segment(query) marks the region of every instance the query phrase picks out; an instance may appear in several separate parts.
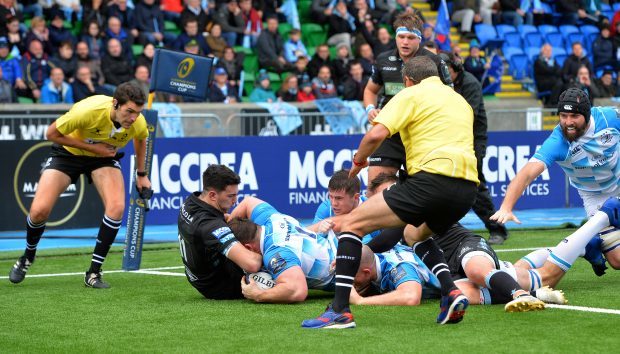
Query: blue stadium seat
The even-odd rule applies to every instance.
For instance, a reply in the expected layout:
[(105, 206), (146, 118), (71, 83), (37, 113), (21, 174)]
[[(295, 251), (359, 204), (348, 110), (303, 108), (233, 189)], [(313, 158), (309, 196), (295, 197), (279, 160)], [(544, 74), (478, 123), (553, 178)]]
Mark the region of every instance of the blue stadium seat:
[(568, 54), (564, 48), (562, 47), (552, 47), (552, 54), (555, 58), (556, 55), (566, 55)]
[(615, 12), (620, 10), (620, 3), (614, 3), (612, 7), (613, 11)]
[[(599, 32), (599, 28), (593, 25), (583, 25), (581, 26), (580, 27), (580, 32), (587, 36), (591, 33), (595, 33), (598, 34)], [(617, 4), (620, 5), (620, 3)]]
[(566, 60), (567, 56), (566, 54), (560, 54), (558, 55), (554, 55), (554, 59), (558, 64), (561, 68), (562, 67), (565, 60)]
[(568, 36), (575, 33), (580, 33), (580, 29), (573, 25), (560, 25), (559, 28), (559, 32), (563, 35), (566, 42), (568, 42)]
[(612, 76), (613, 80), (616, 80), (617, 74), (616, 76), (616, 72), (612, 66), (607, 65), (596, 69), (596, 77), (599, 78), (602, 76), (603, 72), (607, 70), (612, 72)]
[(595, 40), (599, 37), (599, 33), (590, 33), (585, 36), (585, 41), (587, 45), (588, 48), (592, 48), (592, 46)]
[(514, 26), (506, 24), (499, 24), (495, 26), (495, 27), (498, 37), (502, 39), (505, 39), (505, 34), (510, 33), (517, 33), (517, 29)]
[(559, 32), (557, 27), (556, 26), (543, 24), (543, 25), (538, 26), (538, 29), (541, 34), (545, 35), (548, 33), (550, 33)]
[(518, 31), (523, 37), (524, 40), (526, 36), (526, 35), (530, 33), (537, 33), (539, 32), (536, 26), (525, 24), (523, 24), (518, 26)]
[(503, 47), (514, 47), (523, 48), (523, 45), (520, 34), (516, 32), (507, 32), (509, 33), (505, 33), (503, 40), (505, 41)]
[(540, 54), (540, 47), (527, 47), (525, 51), (532, 64), (535, 62)]
[[(601, 1), (600, 4), (601, 8), (601, 12), (612, 12), (614, 11), (610, 5)], [(611, 21), (611, 18), (610, 19)]]
[(548, 32), (550, 33), (546, 33), (545, 37), (547, 42), (549, 43), (554, 47), (563, 47), (564, 45), (564, 41), (563, 36), (561, 33), (557, 32)]
[(565, 37), (567, 44), (567, 45), (571, 45), (576, 42), (580, 42), (584, 48), (590, 48), (586, 42), (584, 34), (580, 33), (570, 33)]
[(531, 66), (529, 62), (528, 56), (524, 54), (514, 54), (510, 59), (510, 72), (514, 79), (521, 80), (531, 75), (529, 72)]
[(545, 41), (544, 40), (543, 36), (538, 32), (530, 32), (525, 35), (525, 45), (528, 47), (542, 47)]
[(525, 55), (525, 54), (522, 48), (516, 47), (506, 47), (502, 49), (503, 54), (506, 61), (510, 62), (512, 57), (516, 55)]
[(495, 29), (492, 25), (482, 24), (476, 24), (475, 27), (475, 32), (478, 39), (479, 39), (480, 45), (483, 50), (492, 49), (499, 47), (505, 42), (500, 38), (499, 38)]

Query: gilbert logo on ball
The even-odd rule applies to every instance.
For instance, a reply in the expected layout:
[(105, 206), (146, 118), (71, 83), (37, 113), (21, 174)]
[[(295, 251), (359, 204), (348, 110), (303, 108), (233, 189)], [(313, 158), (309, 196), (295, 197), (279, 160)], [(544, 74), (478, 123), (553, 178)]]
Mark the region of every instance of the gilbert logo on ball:
[(275, 286), (275, 282), (270, 274), (266, 272), (258, 272), (256, 273), (251, 273), (246, 275), (246, 283), (249, 284), (249, 279), (251, 278), (256, 283), (258, 287), (264, 290), (272, 288)]

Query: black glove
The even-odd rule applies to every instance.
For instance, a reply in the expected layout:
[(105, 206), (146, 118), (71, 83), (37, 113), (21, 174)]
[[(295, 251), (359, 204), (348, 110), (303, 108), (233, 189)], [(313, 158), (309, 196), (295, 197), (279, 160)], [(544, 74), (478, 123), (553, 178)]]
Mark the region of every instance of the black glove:
[(153, 194), (153, 190), (151, 188), (147, 187), (138, 188), (136, 184), (136, 188), (139, 194), (139, 196), (145, 203), (145, 212), (148, 212), (150, 209), (147, 200), (151, 198)]

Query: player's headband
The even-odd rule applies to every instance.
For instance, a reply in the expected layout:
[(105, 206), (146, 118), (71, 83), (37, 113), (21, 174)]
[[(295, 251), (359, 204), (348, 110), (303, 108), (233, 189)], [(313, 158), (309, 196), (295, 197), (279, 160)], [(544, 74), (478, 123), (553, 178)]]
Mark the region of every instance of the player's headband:
[(406, 27), (402, 26), (396, 29), (396, 35), (403, 34), (411, 34), (415, 36), (420, 39), (422, 38), (422, 35), (420, 31), (416, 29), (410, 29)]

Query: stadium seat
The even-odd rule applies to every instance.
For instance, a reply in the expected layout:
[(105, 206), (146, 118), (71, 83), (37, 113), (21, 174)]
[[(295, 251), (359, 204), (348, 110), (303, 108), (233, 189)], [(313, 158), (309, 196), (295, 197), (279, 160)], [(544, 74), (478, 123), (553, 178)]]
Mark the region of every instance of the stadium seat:
[(585, 36), (585, 43), (586, 43), (588, 48), (592, 48), (592, 46), (595, 40), (599, 37), (599, 33), (590, 33)]
[(482, 50), (493, 49), (499, 47), (505, 42), (500, 38), (499, 38), (495, 29), (492, 25), (482, 24), (478, 24), (474, 26), (476, 35), (479, 40)]
[(271, 86), (274, 92), (277, 92), (280, 88), (282, 84), (282, 81), (279, 74), (272, 72), (268, 72), (269, 77), (271, 84)]
[(552, 45), (554, 47), (564, 47), (564, 41), (563, 36), (561, 33), (557, 32), (550, 32), (545, 34), (546, 41)]
[(143, 45), (137, 44), (133, 44), (132, 47), (132, 52), (134, 57), (138, 57), (143, 51)]
[(18, 99), (18, 103), (23, 104), (34, 104), (34, 100), (30, 98), (26, 97), (18, 96), (17, 99)]
[(530, 60), (532, 64), (535, 62), (540, 54), (540, 47), (527, 47), (525, 51), (526, 54)]
[(559, 27), (559, 31), (564, 37), (566, 42), (567, 40), (568, 42), (568, 37), (570, 34), (579, 33), (580, 33), (580, 29), (573, 25), (560, 25)]
[(297, 5), (298, 11), (299, 19), (301, 23), (311, 22), (311, 9), (312, 1), (310, 0), (299, 0)]
[(600, 4), (601, 8), (601, 12), (613, 12), (614, 10), (610, 5), (601, 1)]
[(166, 32), (170, 32), (175, 34), (178, 35), (182, 32), (180, 30), (177, 26), (175, 22), (169, 21), (164, 21), (164, 29)]
[(251, 55), (255, 54), (253, 49), (244, 47), (245, 46), (234, 46), (233, 49), (235, 53), (244, 53), (247, 57), (247, 55)]
[(301, 23), (302, 40), (307, 47), (311, 46), (315, 47), (326, 42), (327, 38), (327, 34), (323, 28), (320, 24), (312, 23)]
[(556, 54), (558, 55), (554, 55), (554, 59), (558, 64), (560, 67), (563, 66), (564, 61), (566, 60), (567, 56), (566, 54)]
[(256, 55), (255, 54), (251, 54), (251, 55), (246, 54), (243, 61), (243, 67), (246, 72), (255, 73), (259, 70), (259, 63)]
[(538, 28), (532, 25), (523, 24), (518, 26), (518, 31), (523, 37), (524, 40), (526, 36), (526, 35), (530, 33), (539, 33)]
[[(596, 26), (592, 25), (582, 25), (580, 28), (580, 32), (587, 36), (592, 33), (596, 33), (597, 34), (599, 33), (599, 29)], [(617, 4), (620, 5), (620, 3)]]
[(505, 34), (508, 33), (517, 33), (517, 29), (514, 26), (506, 24), (499, 24), (495, 26), (495, 27), (498, 37), (502, 39), (505, 39)]
[(522, 48), (516, 47), (506, 47), (502, 49), (502, 50), (504, 58), (510, 63), (511, 59), (514, 55), (525, 55), (525, 54)]
[(571, 33), (565, 36), (567, 44), (572, 46), (573, 43), (577, 42), (582, 43), (583, 48), (590, 48), (590, 43), (587, 43), (584, 34), (578, 32), (576, 33)]
[(308, 57), (312, 58), (316, 52), (316, 47), (306, 47), (307, 51)]
[(545, 35), (549, 33), (559, 32), (557, 27), (556, 26), (543, 24), (543, 25), (538, 26), (538, 29), (541, 34)]
[(278, 31), (280, 35), (283, 39), (285, 42), (288, 38), (288, 34), (292, 28), (293, 28), (291, 24), (287, 23), (280, 23), (278, 27)]
[(615, 12), (620, 10), (620, 3), (614, 3), (612, 7), (613, 11)]
[(504, 42), (503, 47), (512, 47), (523, 48), (523, 45), (520, 34), (516, 32), (509, 32), (504, 34)]
[(530, 32), (525, 35), (525, 46), (530, 47), (542, 47), (545, 41), (544, 40), (543, 36), (538, 32)]
[(514, 79), (521, 80), (529, 76), (530, 65), (527, 55), (523, 54), (513, 54), (510, 59), (510, 72)]

